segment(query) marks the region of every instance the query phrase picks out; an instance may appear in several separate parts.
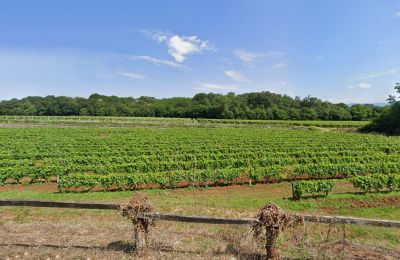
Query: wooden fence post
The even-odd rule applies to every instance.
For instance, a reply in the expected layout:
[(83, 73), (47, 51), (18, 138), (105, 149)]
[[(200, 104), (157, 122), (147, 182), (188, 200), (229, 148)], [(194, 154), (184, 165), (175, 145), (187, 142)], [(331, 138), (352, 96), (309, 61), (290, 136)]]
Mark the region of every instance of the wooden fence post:
[(294, 188), (294, 184), (295, 183), (291, 182), (292, 194), (292, 198), (295, 200), (299, 199), (297, 195), (296, 196)]

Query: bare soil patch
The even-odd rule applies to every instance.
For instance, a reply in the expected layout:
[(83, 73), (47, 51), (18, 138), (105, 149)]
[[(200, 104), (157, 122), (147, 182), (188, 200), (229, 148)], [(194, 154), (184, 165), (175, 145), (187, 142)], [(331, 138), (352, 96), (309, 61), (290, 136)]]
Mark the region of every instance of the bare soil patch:
[(383, 197), (373, 198), (369, 198), (362, 200), (353, 200), (351, 205), (355, 208), (362, 208), (381, 207), (400, 207), (400, 197), (396, 196), (392, 197)]
[(0, 192), (12, 191), (15, 190), (21, 191), (28, 190), (26, 191), (45, 192), (56, 192), (57, 190), (57, 183), (47, 182), (45, 183), (39, 183), (31, 185), (16, 184), (0, 186)]

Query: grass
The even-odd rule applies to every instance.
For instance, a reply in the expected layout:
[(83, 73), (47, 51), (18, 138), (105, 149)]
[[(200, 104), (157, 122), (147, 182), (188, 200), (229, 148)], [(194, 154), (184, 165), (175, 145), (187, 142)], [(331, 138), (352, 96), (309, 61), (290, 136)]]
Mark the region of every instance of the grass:
[[(275, 203), (284, 209), (294, 212), (298, 212), (314, 214), (347, 215), (360, 217), (381, 218), (400, 220), (400, 207), (398, 207), (400, 191), (364, 194), (358, 193), (347, 183), (342, 181), (328, 197), (307, 197), (297, 201), (291, 199), (290, 184), (286, 183), (272, 184), (262, 184), (250, 186), (246, 185), (240, 186), (219, 187), (192, 189), (194, 188), (176, 189), (159, 189), (136, 191), (97, 192), (79, 193), (60, 193), (53, 190), (43, 191), (35, 191), (35, 187), (27, 186), (23, 191), (13, 190), (0, 192), (0, 199), (28, 199), (62, 201), (89, 201), (119, 203), (124, 203), (128, 201), (134, 192), (140, 192), (146, 194), (156, 209), (163, 212), (179, 211), (183, 214), (217, 214), (221, 213), (227, 215), (231, 213), (235, 215), (242, 215), (254, 212), (267, 203)], [(35, 184), (39, 187), (44, 184)]]
[[(357, 216), (358, 217), (400, 220), (400, 199), (400, 192), (363, 194), (355, 193), (353, 188), (347, 183), (342, 181), (338, 183), (332, 194), (327, 197), (307, 198), (297, 201), (291, 200), (290, 183), (268, 184), (218, 187), (194, 189), (192, 188), (165, 190), (156, 189), (138, 191), (147, 195), (155, 211), (189, 215), (195, 215), (235, 217), (254, 217), (258, 209), (267, 203), (274, 202), (281, 206), (284, 210), (296, 213)], [(60, 225), (82, 225), (82, 223), (91, 223), (93, 229), (98, 225), (126, 225), (125, 221), (114, 211), (35, 208), (10, 207), (2, 207), (0, 211), (0, 225), (27, 225), (32, 228), (40, 223), (60, 223)], [(0, 199), (28, 199), (70, 201), (88, 201), (122, 203), (129, 201), (133, 191), (77, 193), (60, 193), (46, 184), (37, 184), (32, 186), (26, 186), (22, 191), (12, 190), (0, 192)], [(305, 227), (298, 227), (295, 231), (287, 230), (280, 239), (280, 245), (284, 250), (286, 256), (303, 259), (311, 256), (315, 251), (311, 252), (310, 245), (320, 245), (324, 243), (329, 226), (325, 224), (305, 223)], [(167, 228), (169, 232), (184, 232), (175, 239), (185, 244), (190, 244), (190, 248), (197, 247), (199, 251), (209, 254), (216, 245), (209, 237), (199, 237), (190, 233), (194, 231), (218, 237), (227, 232), (238, 235), (240, 231), (228, 227), (208, 225), (189, 225), (178, 223), (168, 223), (164, 222), (156, 225), (157, 232), (167, 232), (162, 229)], [(347, 240), (367, 248), (378, 247), (387, 250), (400, 250), (400, 235), (397, 229), (346, 225), (346, 234)], [(329, 241), (341, 241), (343, 234), (342, 225), (332, 225)], [(299, 233), (300, 240), (293, 240), (294, 233)], [(81, 249), (83, 255), (90, 253)], [(248, 230), (244, 226), (240, 230)]]

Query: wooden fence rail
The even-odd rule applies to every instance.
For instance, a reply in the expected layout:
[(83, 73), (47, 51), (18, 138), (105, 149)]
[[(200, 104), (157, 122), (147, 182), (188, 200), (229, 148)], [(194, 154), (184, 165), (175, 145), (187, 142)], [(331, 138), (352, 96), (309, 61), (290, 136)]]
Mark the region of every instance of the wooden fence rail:
[[(141, 213), (138, 218), (150, 219), (154, 219), (168, 221), (212, 224), (248, 225), (252, 225), (259, 220), (252, 218), (222, 218), (214, 217), (192, 216), (187, 216), (171, 214), (155, 213)], [(0, 206), (18, 206), (41, 207), (62, 208), (85, 209), (119, 210), (119, 204), (96, 203), (74, 202), (48, 201), (24, 200), (0, 200)], [(400, 228), (400, 221), (384, 220), (370, 219), (350, 217), (340, 216), (328, 216), (306, 215), (301, 215), (305, 221), (312, 222), (338, 224), (343, 224), (366, 225), (382, 227)]]

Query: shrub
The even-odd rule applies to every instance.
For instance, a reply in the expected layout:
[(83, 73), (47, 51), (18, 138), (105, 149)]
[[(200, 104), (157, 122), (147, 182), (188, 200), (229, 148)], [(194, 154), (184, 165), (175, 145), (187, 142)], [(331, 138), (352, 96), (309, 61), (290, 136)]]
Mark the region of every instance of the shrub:
[(335, 184), (335, 181), (331, 180), (314, 180), (312, 181), (300, 181), (292, 182), (292, 190), (293, 198), (296, 199), (300, 199), (302, 195), (306, 193), (310, 193), (314, 196), (315, 194), (322, 193), (327, 197), (329, 193), (333, 188)]
[(365, 192), (371, 192), (372, 189), (376, 192), (380, 192), (382, 189), (386, 188), (390, 191), (392, 191), (398, 188), (400, 188), (400, 175), (390, 174), (372, 174), (374, 175), (363, 176), (359, 176), (351, 178), (350, 181), (353, 185), (353, 187), (360, 189)]

